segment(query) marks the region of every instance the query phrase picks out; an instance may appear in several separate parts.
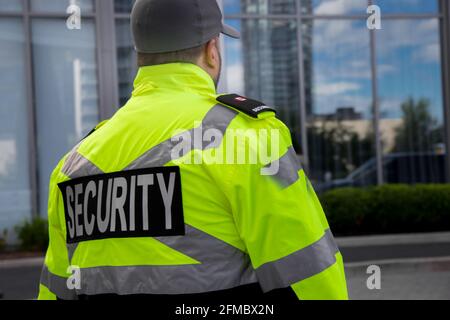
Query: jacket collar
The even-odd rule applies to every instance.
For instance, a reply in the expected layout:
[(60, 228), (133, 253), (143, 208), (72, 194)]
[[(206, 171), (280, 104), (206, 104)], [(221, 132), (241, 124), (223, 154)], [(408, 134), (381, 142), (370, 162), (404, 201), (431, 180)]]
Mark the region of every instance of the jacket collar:
[(147, 94), (158, 89), (173, 91), (180, 91), (197, 93), (199, 94), (216, 96), (216, 90), (214, 82), (208, 73), (198, 66), (193, 64), (185, 63), (171, 63), (162, 65), (148, 66), (139, 68), (134, 84), (133, 97)]

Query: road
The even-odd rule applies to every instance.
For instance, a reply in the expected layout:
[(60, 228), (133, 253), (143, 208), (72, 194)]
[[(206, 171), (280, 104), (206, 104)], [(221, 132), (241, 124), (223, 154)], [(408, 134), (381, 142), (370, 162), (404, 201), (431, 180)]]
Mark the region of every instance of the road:
[[(426, 244), (414, 244), (384, 245), (361, 247), (340, 247), (346, 263), (346, 269), (350, 298), (355, 299), (450, 299), (450, 258), (438, 263), (422, 258), (427, 257), (450, 257), (450, 243), (430, 243)], [(24, 266), (0, 266), (0, 290), (3, 294), (3, 299), (34, 299), (37, 295), (41, 266), (32, 263)], [(419, 258), (413, 263), (406, 263), (381, 265), (381, 290), (369, 290), (366, 285), (367, 277), (366, 270), (369, 263), (363, 261), (380, 261), (393, 258), (397, 259)]]
[(10, 267), (6, 268), (0, 267), (0, 294), (2, 294), (4, 299), (20, 300), (29, 299), (33, 299), (37, 297), (41, 267), (39, 266), (22, 266), (20, 267)]

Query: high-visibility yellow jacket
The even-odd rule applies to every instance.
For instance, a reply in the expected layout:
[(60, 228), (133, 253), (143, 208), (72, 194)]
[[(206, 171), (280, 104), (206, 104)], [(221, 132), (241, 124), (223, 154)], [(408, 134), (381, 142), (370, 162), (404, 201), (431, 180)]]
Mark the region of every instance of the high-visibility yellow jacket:
[[(218, 102), (214, 83), (208, 74), (199, 67), (191, 64), (173, 63), (139, 69), (132, 97), (110, 120), (100, 125), (61, 160), (51, 176), (48, 209), (50, 241), (41, 278), (39, 299), (75, 299), (81, 295), (117, 294), (122, 295), (137, 294), (176, 295), (226, 290), (256, 283), (264, 293), (279, 288), (292, 288), (299, 299), (348, 299), (342, 257), (336, 245), (319, 201), (294, 152), (289, 131), (270, 109), (262, 106), (253, 110), (254, 114), (239, 110), (238, 105), (244, 98), (236, 97), (237, 105)], [(161, 190), (150, 195), (165, 195), (175, 183), (167, 173), (151, 174), (151, 169), (167, 167), (180, 185), (176, 201), (183, 204), (174, 218), (147, 203), (155, 198), (143, 200), (145, 180), (147, 189), (159, 185)], [(161, 222), (165, 218), (165, 230), (177, 227), (178, 233), (144, 233), (142, 225)], [(99, 212), (110, 214), (109, 218), (95, 213), (96, 203), (91, 203), (99, 194), (106, 194), (98, 206)], [(139, 204), (139, 214), (150, 207), (145, 219), (134, 213)], [(252, 155), (262, 154), (266, 146), (269, 150), (255, 161)], [(162, 200), (154, 200), (162, 208)]]

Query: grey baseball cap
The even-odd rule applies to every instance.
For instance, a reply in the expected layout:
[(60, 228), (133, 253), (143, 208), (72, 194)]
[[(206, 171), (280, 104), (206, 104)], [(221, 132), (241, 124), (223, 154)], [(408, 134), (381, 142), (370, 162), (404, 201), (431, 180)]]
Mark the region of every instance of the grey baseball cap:
[(206, 43), (221, 33), (236, 38), (240, 38), (240, 33), (233, 28), (222, 23), (223, 17), (216, 0), (137, 0), (133, 8), (131, 15), (131, 27), (136, 51), (143, 53), (162, 53), (182, 50), (192, 48)]

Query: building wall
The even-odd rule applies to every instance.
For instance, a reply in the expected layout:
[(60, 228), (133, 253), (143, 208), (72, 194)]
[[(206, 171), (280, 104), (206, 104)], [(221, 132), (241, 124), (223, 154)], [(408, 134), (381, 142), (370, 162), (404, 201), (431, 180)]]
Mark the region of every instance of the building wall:
[[(382, 30), (370, 31), (366, 25), (368, 0), (221, 0), (227, 22), (241, 30), (242, 40), (223, 39), (224, 75), (221, 87), (226, 91), (244, 94), (276, 107), (279, 115), (291, 129), (295, 148), (302, 157), (307, 173), (318, 187), (331, 180), (344, 178), (368, 162), (383, 161), (384, 156), (401, 154), (408, 161), (422, 161), (418, 165), (426, 167), (432, 164), (415, 158), (417, 153), (444, 154), (446, 149), (444, 111), (445, 86), (442, 81), (442, 72), (448, 58), (441, 42), (441, 28), (449, 17), (438, 0), (396, 0), (374, 0), (382, 9)], [(133, 1), (125, 0), (0, 0), (0, 230), (11, 227), (33, 215), (46, 216), (49, 177), (58, 160), (76, 144), (99, 121), (110, 116), (129, 99), (136, 70), (136, 59), (130, 34), (129, 17)], [(67, 29), (68, 8), (72, 3), (81, 7), (81, 30)], [(384, 171), (382, 162), (378, 169)], [(344, 110), (355, 110), (347, 114)]]

